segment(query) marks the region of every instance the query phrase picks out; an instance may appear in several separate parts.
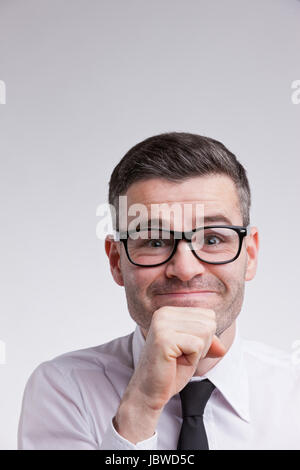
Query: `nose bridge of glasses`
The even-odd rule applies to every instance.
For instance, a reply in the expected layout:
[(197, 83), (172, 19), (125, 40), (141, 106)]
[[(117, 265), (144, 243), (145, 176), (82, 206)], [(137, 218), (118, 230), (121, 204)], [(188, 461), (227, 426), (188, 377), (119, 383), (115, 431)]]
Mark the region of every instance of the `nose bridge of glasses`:
[(173, 270), (169, 272), (171, 272), (183, 280), (187, 280), (194, 276), (194, 275), (202, 273), (206, 269), (202, 259), (201, 261), (196, 254), (192, 246), (191, 241), (187, 234), (183, 234), (181, 238), (175, 239), (174, 242), (173, 254), (168, 261), (168, 265), (167, 269)]
[(180, 238), (174, 239), (174, 249), (173, 256), (179, 255), (177, 254), (179, 253), (185, 253), (189, 251), (191, 252), (195, 250), (192, 244), (191, 236), (190, 234), (182, 233), (182, 235)]

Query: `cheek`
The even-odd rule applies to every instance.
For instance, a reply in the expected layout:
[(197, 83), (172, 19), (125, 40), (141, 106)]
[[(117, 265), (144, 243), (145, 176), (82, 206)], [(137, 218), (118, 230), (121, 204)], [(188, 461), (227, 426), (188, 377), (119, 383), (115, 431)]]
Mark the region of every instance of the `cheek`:
[(226, 288), (226, 291), (230, 291), (235, 290), (236, 286), (244, 283), (245, 279), (245, 275), (247, 267), (247, 258), (246, 253), (243, 257), (241, 252), (240, 257), (231, 263), (226, 264), (214, 267), (210, 269), (210, 273), (223, 285), (223, 289)]
[(148, 268), (142, 268), (136, 267), (132, 265), (132, 268), (127, 266), (127, 269), (123, 271), (125, 286), (127, 286), (133, 293), (134, 291), (136, 296), (139, 293), (145, 293), (150, 284), (156, 279), (157, 274), (154, 269)]

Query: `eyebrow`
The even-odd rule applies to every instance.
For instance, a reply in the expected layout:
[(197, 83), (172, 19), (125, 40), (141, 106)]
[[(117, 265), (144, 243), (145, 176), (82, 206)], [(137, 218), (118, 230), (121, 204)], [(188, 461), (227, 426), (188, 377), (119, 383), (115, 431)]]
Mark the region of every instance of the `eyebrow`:
[(231, 220), (222, 214), (214, 214), (216, 215), (212, 215), (205, 217), (204, 218), (204, 222), (207, 223), (224, 223), (229, 225), (233, 225), (232, 224)]
[[(232, 224), (231, 220), (224, 215), (222, 214), (215, 214), (204, 217), (204, 223), (206, 226), (208, 222), (213, 224), (218, 223), (226, 225), (232, 225)], [(167, 223), (170, 222), (166, 219), (159, 218), (156, 218), (152, 219), (148, 219), (147, 223), (153, 225), (157, 223), (160, 227), (160, 223), (164, 221)]]

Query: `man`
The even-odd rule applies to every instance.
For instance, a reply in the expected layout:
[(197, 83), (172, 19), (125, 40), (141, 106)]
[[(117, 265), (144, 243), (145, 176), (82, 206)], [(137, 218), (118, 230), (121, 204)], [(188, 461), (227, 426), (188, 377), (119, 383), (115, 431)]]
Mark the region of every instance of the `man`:
[[(257, 227), (249, 227), (250, 191), (245, 169), (224, 145), (212, 139), (193, 134), (174, 132), (151, 137), (133, 147), (113, 170), (109, 187), (109, 201), (116, 211), (116, 237), (106, 236), (105, 247), (113, 278), (118, 285), (124, 286), (129, 313), (137, 325), (133, 333), (98, 346), (67, 353), (39, 365), (28, 380), (24, 394), (18, 432), (18, 449), (299, 449), (300, 372), (287, 353), (254, 341), (244, 340), (239, 335), (236, 322), (243, 303), (245, 282), (254, 278), (257, 267), (259, 240)], [(146, 207), (147, 219), (143, 216), (133, 230), (128, 230), (135, 211), (120, 215), (119, 198), (125, 195), (128, 207)], [(152, 216), (151, 207), (163, 205), (183, 209), (176, 214), (166, 211), (156, 220)], [(201, 225), (194, 209), (203, 208)], [(194, 210), (185, 212), (187, 206)]]

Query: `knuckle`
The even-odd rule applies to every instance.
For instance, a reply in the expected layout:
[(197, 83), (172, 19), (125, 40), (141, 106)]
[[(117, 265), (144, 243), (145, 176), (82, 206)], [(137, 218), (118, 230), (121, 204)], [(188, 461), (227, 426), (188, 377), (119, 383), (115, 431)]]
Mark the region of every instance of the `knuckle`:
[(214, 310), (210, 309), (207, 310), (208, 316), (208, 317), (214, 319), (216, 318), (216, 314)]
[(197, 349), (199, 353), (202, 353), (203, 349), (204, 350), (206, 342), (203, 338), (199, 338), (197, 344)]
[(216, 320), (214, 319), (209, 319), (208, 324), (208, 326), (210, 330), (211, 331), (215, 332), (217, 324)]
[(206, 340), (207, 340), (211, 337), (213, 329), (211, 324), (207, 323), (208, 324), (203, 325), (202, 330), (202, 334), (205, 339)]
[(194, 347), (197, 352), (201, 352), (203, 350), (205, 343), (202, 337), (195, 337), (194, 340)]
[(160, 322), (154, 319), (152, 322), (151, 326), (152, 334), (155, 338), (159, 338), (161, 334), (162, 330), (160, 323)]
[(169, 312), (169, 311), (168, 307), (162, 306), (164, 307), (161, 307), (154, 312), (153, 317), (155, 317), (156, 321), (165, 319), (167, 316)]
[(161, 324), (157, 324), (153, 325), (152, 334), (153, 340), (156, 345), (162, 345), (166, 344), (168, 337), (165, 328), (163, 328), (162, 329)]
[(154, 311), (152, 315), (152, 319), (153, 321), (157, 319), (159, 315), (161, 309), (158, 309)]
[(163, 317), (163, 312), (165, 312), (161, 309), (159, 309), (155, 311), (152, 316), (152, 322), (154, 326), (156, 326), (160, 324), (161, 320)]

